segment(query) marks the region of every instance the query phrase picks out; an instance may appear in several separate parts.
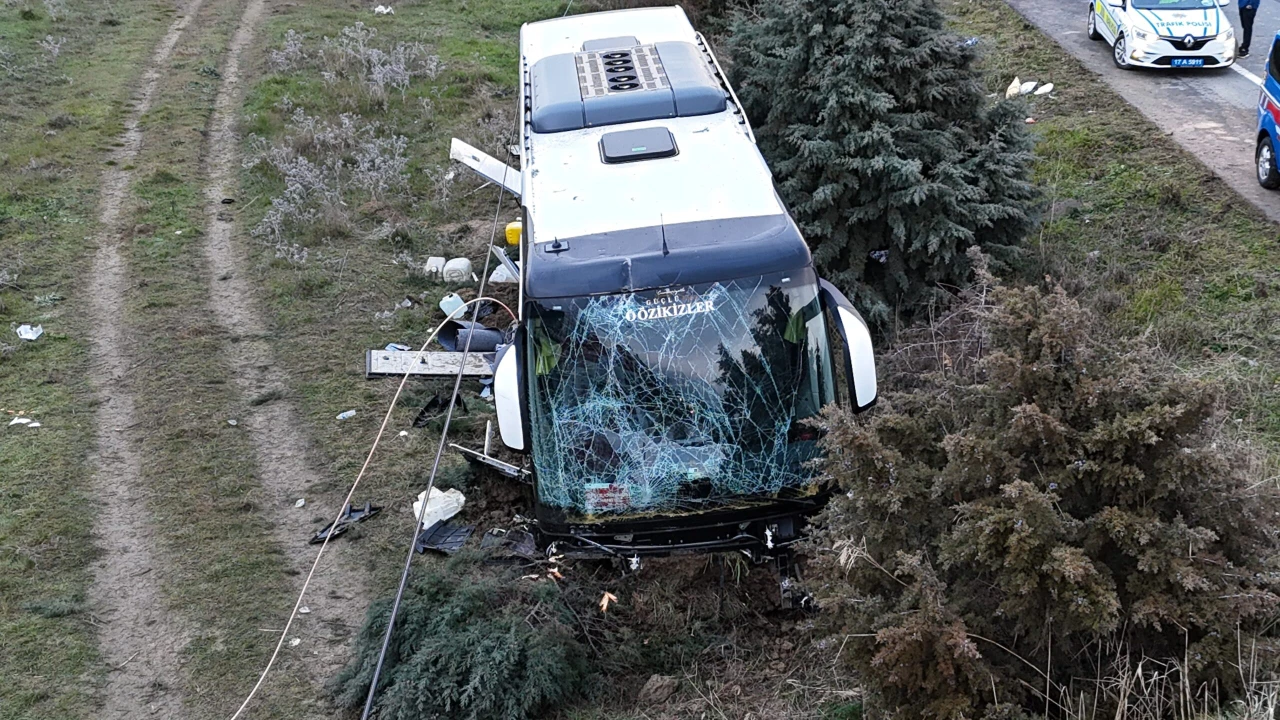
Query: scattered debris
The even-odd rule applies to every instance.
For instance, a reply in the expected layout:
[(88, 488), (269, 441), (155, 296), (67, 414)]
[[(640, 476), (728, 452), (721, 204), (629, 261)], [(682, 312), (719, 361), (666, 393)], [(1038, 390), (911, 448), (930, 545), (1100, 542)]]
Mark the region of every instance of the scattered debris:
[(437, 523), (448, 519), (460, 512), (465, 502), (465, 497), (458, 489), (453, 489), (443, 492), (432, 486), (430, 498), (424, 512), (422, 504), (427, 493), (423, 491), (411, 507), (415, 518), (421, 517), (421, 528), (428, 528)]
[(1011, 99), (1017, 97), (1021, 93), (1022, 80), (1016, 76), (1006, 90), (1005, 95), (1006, 99)]
[(415, 545), (415, 550), (419, 553), (424, 553), (428, 550), (433, 550), (449, 556), (459, 551), (474, 532), (475, 525), (457, 525), (443, 520), (435, 523), (420, 532)]
[[(16, 425), (25, 425), (30, 426), (35, 422), (30, 418), (20, 416), (15, 418), (7, 425), (11, 426)], [(39, 426), (37, 422), (35, 426)]]
[(404, 309), (408, 309), (414, 307), (415, 301), (411, 298), (407, 297), (397, 304), (397, 308)]
[(303, 606), (299, 608), (298, 613), (303, 615), (312, 613), (308, 606)]
[(1029, 125), (1032, 124), (1036, 124), (1037, 120), (1033, 117), (1030, 117), (1026, 118), (1025, 123)]
[(390, 351), (398, 351), (405, 352), (413, 350), (410, 346), (398, 343), (389, 343), (385, 348), (385, 350)]
[(454, 258), (445, 263), (442, 272), (442, 277), (445, 282), (465, 282), (472, 273), (472, 268), (470, 260), (466, 258)]
[(492, 549), (527, 559), (534, 559), (538, 556), (535, 539), (531, 532), (521, 529), (506, 530), (499, 528), (495, 528), (488, 531), (481, 539), (480, 549)]
[(980, 38), (975, 36), (968, 39), (962, 43), (962, 47), (973, 47), (980, 43)]
[(389, 6), (380, 5), (374, 8), (374, 14), (379, 15), (394, 15), (394, 10)]
[(1029, 94), (1035, 89), (1039, 82), (1033, 80), (1022, 83), (1020, 87), (1020, 94), (1025, 95)]
[(408, 437), (409, 433), (403, 430), (399, 432), (399, 437), (403, 438)]
[(428, 279), (441, 280), (446, 260), (445, 257), (433, 256), (429, 257), (424, 268), (424, 273)]
[(605, 591), (599, 605), (602, 613), (607, 613), (610, 603), (617, 602), (618, 598), (613, 594), (607, 591)]
[(352, 410), (344, 411), (336, 416), (336, 419), (340, 421), (350, 419), (356, 415), (356, 411), (354, 409)]
[(233, 427), (238, 426), (238, 420), (236, 419), (228, 419), (227, 421), (228, 425), (233, 426)]
[(299, 645), (301, 643), (301, 639), (296, 637), (290, 640), (290, 645), (291, 647), (295, 647)]
[(465, 306), (465, 301), (456, 293), (449, 293), (440, 300), (439, 306), (448, 318), (459, 317)]
[(642, 688), (637, 698), (638, 702), (649, 704), (659, 704), (665, 702), (674, 695), (678, 688), (679, 683), (677, 677), (654, 674), (648, 680)]
[(467, 348), (467, 338), (470, 337), (470, 351), (480, 353), (494, 352), (504, 338), (504, 333), (499, 330), (489, 328), (479, 323), (460, 320), (448, 320), (436, 338), (446, 350), (453, 352), (460, 352)]
[(1035, 90), (1034, 95), (1040, 96), (1049, 94), (1053, 91), (1055, 87), (1053, 83), (1047, 83)]
[(221, 199), (221, 204), (226, 205), (234, 204), (236, 202), (235, 198), (225, 197)]
[(304, 507), (306, 503), (305, 498), (299, 498), (295, 503), (295, 508), (300, 508)]
[(366, 502), (363, 508), (358, 509), (352, 504), (348, 504), (339, 518), (332, 524), (318, 531), (310, 540), (310, 544), (318, 544), (324, 542), (326, 538), (336, 538), (347, 532), (353, 524), (369, 519), (377, 514), (383, 509)]
[(24, 324), (17, 327), (15, 331), (19, 338), (26, 341), (33, 341), (39, 338), (44, 332), (41, 325), (32, 326), (28, 324)]
[(494, 283), (514, 283), (518, 281), (517, 277), (511, 274), (511, 271), (504, 265), (499, 264), (489, 276), (489, 282)]
[[(444, 401), (438, 392), (425, 405), (415, 418), (412, 424), (413, 428), (423, 428), (430, 424), (433, 418), (432, 412), (440, 410), (444, 407)], [(465, 401), (459, 392), (455, 397), (455, 403), (461, 410), (464, 414), (468, 412)]]

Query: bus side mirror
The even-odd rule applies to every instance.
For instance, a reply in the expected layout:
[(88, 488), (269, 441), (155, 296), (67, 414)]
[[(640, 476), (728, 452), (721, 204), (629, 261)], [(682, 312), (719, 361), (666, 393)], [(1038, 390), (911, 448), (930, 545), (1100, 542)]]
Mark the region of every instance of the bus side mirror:
[(872, 342), (868, 326), (852, 304), (840, 290), (826, 280), (820, 280), (820, 294), (823, 307), (835, 317), (837, 328), (844, 343), (845, 370), (854, 412), (861, 412), (870, 408), (875, 403), (877, 396), (877, 382)]
[(520, 358), (524, 337), (522, 328), (512, 343), (501, 350), (496, 360), (493, 381), (493, 391), (500, 436), (504, 444), (510, 449), (523, 452), (528, 449), (526, 420), (524, 416), (524, 396)]

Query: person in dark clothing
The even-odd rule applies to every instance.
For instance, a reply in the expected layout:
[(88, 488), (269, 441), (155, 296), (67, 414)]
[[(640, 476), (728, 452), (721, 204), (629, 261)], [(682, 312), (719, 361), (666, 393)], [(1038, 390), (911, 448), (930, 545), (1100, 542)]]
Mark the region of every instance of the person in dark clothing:
[(1243, 58), (1248, 56), (1254, 21), (1260, 0), (1238, 0), (1239, 4), (1239, 12), (1242, 28), (1242, 35), (1237, 57)]

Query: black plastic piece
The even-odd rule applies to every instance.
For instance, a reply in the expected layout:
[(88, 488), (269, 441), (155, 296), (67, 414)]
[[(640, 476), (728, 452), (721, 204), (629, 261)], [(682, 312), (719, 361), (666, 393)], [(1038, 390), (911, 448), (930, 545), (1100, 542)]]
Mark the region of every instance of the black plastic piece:
[[(420, 411), (415, 418), (412, 424), (413, 428), (420, 428), (427, 427), (434, 418), (433, 412), (438, 411), (442, 411), (446, 406), (445, 402), (440, 393), (436, 393), (432, 397)], [(460, 392), (456, 397), (456, 407), (460, 409), (464, 415), (468, 412), (467, 406)]]
[(436, 551), (447, 555), (451, 555), (461, 550), (474, 531), (475, 525), (461, 526), (442, 520), (423, 530), (419, 533), (415, 549), (419, 553), (424, 553), (428, 550)]
[(354, 524), (368, 519), (378, 514), (382, 508), (366, 502), (364, 506), (358, 509), (352, 504), (348, 504), (338, 520), (317, 532), (309, 541), (310, 544), (318, 544), (324, 542), (327, 536), (331, 539), (345, 534)]
[(535, 538), (533, 534), (521, 529), (505, 530), (495, 528), (490, 530), (482, 537), (480, 545), (481, 549), (490, 549), (528, 559), (532, 559), (539, 556)]

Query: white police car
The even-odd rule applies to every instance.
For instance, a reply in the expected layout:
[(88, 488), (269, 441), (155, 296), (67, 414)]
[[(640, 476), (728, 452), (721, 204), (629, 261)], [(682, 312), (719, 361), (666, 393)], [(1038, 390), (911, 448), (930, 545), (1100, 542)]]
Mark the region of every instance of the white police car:
[(1236, 56), (1235, 32), (1229, 19), (1221, 9), (1232, 0), (1090, 0), (1088, 34), (1092, 40), (1106, 40), (1112, 44), (1114, 64), (1123, 69), (1136, 67), (1175, 68), (1223, 68), (1234, 63)]

